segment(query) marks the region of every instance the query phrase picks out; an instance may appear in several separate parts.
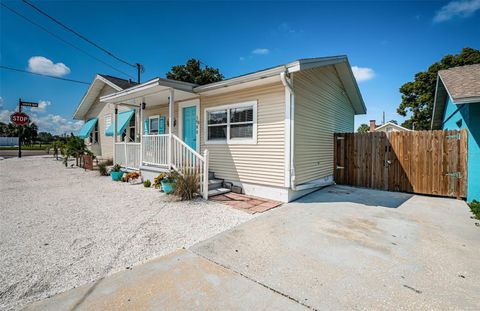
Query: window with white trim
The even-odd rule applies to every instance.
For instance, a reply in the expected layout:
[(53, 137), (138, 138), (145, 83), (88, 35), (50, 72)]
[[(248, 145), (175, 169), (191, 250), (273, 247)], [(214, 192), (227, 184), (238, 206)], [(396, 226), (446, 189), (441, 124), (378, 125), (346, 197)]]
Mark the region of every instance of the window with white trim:
[(225, 143), (229, 144), (242, 143), (256, 143), (256, 112), (257, 102), (255, 101), (210, 108), (205, 109), (205, 143)]
[(159, 132), (159, 116), (157, 115), (158, 116), (153, 116), (149, 117), (149, 132), (147, 132), (151, 135), (157, 135)]

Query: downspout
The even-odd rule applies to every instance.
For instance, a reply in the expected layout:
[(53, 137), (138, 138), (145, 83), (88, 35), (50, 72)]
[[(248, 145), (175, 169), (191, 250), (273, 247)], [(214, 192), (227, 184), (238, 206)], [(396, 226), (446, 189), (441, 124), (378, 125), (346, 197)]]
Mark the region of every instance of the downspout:
[(294, 149), (294, 143), (295, 139), (294, 134), (294, 127), (295, 105), (294, 107), (295, 101), (295, 96), (293, 88), (287, 75), (288, 73), (286, 68), (285, 71), (280, 74), (280, 78), (285, 88), (287, 88), (290, 94), (289, 100), (290, 100), (289, 106), (290, 108), (290, 125), (289, 129), (290, 133), (290, 152), (289, 150), (290, 156), (290, 164), (289, 162), (290, 170), (290, 187), (292, 190), (296, 190), (295, 182)]
[(296, 177), (294, 155), (295, 138), (294, 133), (295, 126), (294, 122), (295, 118), (295, 94), (292, 86), (291, 81), (287, 76), (288, 73), (286, 69), (285, 72), (280, 73), (280, 78), (283, 84), (288, 90), (290, 94), (289, 100), (290, 100), (290, 137), (290, 187), (293, 191), (297, 191), (310, 189), (325, 186), (329, 184), (333, 184), (333, 182), (328, 184), (324, 183), (320, 183), (312, 182), (296, 186)]

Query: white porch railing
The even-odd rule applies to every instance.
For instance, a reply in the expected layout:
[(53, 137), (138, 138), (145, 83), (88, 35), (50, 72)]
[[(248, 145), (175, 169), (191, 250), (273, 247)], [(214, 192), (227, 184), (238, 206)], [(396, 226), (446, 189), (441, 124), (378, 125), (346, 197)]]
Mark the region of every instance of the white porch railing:
[(119, 142), (115, 144), (115, 160), (116, 164), (119, 164), (124, 167), (134, 169), (140, 169), (140, 157), (141, 143), (131, 143)]
[(185, 173), (196, 174), (199, 180), (199, 184), (200, 192), (206, 200), (208, 197), (208, 150), (205, 150), (203, 157), (175, 135), (171, 134), (171, 146), (172, 150), (171, 155), (171, 162), (172, 168), (182, 174)]
[[(194, 150), (174, 134), (163, 134), (159, 135), (146, 135), (142, 136), (142, 143), (129, 143), (121, 142), (115, 143), (115, 163), (119, 164), (124, 167), (134, 169), (139, 169), (142, 164), (161, 166), (174, 169), (181, 174), (194, 174), (198, 176), (200, 193), (206, 200), (208, 197), (208, 150), (205, 151), (203, 156)], [(142, 160), (141, 164), (141, 150), (143, 149)]]
[(168, 154), (168, 146), (169, 134), (161, 134), (159, 135), (145, 135), (142, 137), (143, 149), (143, 163), (153, 165), (164, 166), (169, 167)]

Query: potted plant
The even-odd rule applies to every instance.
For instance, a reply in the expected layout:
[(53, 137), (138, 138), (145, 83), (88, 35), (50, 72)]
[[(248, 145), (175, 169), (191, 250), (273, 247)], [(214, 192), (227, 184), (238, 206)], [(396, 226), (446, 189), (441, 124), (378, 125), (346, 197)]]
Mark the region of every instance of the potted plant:
[(175, 185), (177, 178), (178, 177), (176, 172), (173, 171), (169, 173), (161, 180), (162, 189), (166, 194), (170, 194), (175, 192)]
[(124, 173), (125, 172), (121, 171), (121, 166), (119, 164), (115, 164), (112, 168), (110, 172), (110, 174), (112, 178), (113, 181), (119, 181), (121, 180)]
[(158, 190), (162, 191), (162, 187), (161, 182), (167, 175), (166, 173), (160, 173), (156, 178), (155, 176), (154, 181), (153, 185), (155, 189), (160, 189)]

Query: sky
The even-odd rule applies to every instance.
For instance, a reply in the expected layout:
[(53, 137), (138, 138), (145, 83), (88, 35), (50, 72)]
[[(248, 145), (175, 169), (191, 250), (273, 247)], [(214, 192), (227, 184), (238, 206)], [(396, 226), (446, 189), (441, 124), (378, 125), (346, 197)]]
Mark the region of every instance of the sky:
[[(146, 68), (141, 81), (164, 76), (171, 66), (185, 63), (188, 58), (198, 58), (204, 63), (219, 69), (227, 78), (286, 63), (300, 58), (347, 55), (367, 107), (367, 114), (355, 116), (355, 127), (374, 118), (379, 124), (385, 111), (387, 121), (393, 119), (401, 122), (405, 119), (395, 112), (401, 100), (400, 87), (403, 83), (413, 80), (415, 73), (424, 70), (447, 54), (457, 54), (464, 47), (480, 48), (480, 0), (456, 0), (452, 1), (415, 1), (297, 2), (239, 2), (85, 1), (31, 1), (37, 6), (73, 29), (130, 63), (141, 63)], [(8, 10), (0, 5), (0, 65), (91, 83), (97, 72), (125, 78), (129, 77), (68, 45)], [(73, 112), (87, 90), (88, 85), (63, 81), (0, 69), (0, 121), (8, 122), (9, 116), (17, 107), (19, 99), (40, 102), (40, 107), (27, 112), (42, 130), (60, 134), (78, 130), (83, 123), (72, 119)], [(136, 79), (136, 70), (116, 60), (65, 30), (21, 1), (2, 1), (2, 3), (91, 55)]]

